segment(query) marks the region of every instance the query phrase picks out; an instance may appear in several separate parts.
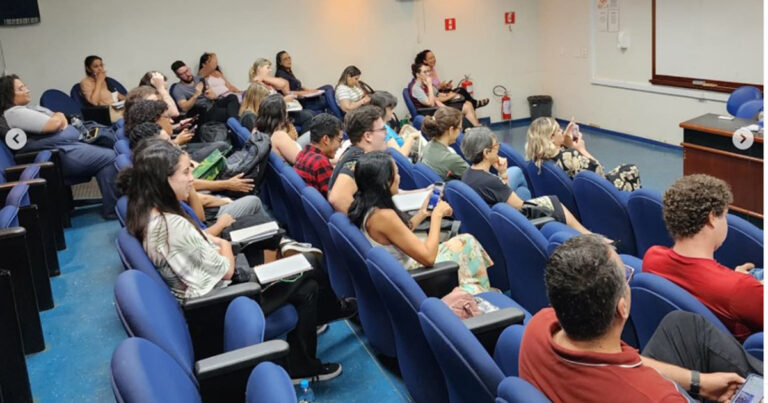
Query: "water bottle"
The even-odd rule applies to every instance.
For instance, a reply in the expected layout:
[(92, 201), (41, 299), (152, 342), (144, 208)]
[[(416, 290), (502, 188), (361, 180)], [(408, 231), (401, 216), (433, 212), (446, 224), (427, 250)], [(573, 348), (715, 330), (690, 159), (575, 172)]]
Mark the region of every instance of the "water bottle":
[(315, 399), (314, 394), (309, 384), (309, 379), (302, 379), (300, 383), (300, 393), (298, 397), (298, 403), (312, 403)]

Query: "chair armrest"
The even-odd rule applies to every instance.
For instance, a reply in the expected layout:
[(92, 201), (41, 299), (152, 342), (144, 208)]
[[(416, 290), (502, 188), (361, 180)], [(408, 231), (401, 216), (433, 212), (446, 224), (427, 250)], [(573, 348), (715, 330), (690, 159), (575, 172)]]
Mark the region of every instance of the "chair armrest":
[(525, 316), (522, 310), (512, 307), (507, 308), (502, 308), (497, 311), (487, 313), (463, 320), (468, 329), (472, 332), (491, 355), (494, 353), (496, 343), (500, 334), (509, 326), (515, 324), (522, 324)]
[(261, 287), (258, 283), (252, 282), (248, 282), (215, 289), (203, 296), (186, 299), (180, 304), (185, 313), (218, 304), (228, 305), (231, 301), (240, 296), (255, 297), (261, 293)]
[(52, 155), (51, 161), (55, 163), (60, 160), (59, 149), (46, 149), (48, 150), (43, 150), (28, 152), (23, 152), (15, 153), (14, 156), (15, 161), (20, 164), (29, 163), (33, 163), (39, 153), (45, 151), (49, 151)]
[(248, 378), (254, 367), (263, 361), (273, 361), (287, 356), (289, 352), (289, 344), (282, 340), (272, 340), (266, 342), (242, 348), (197, 361), (195, 365), (196, 377), (200, 386), (202, 401), (242, 401), (247, 385)]
[[(455, 219), (447, 218), (443, 218), (441, 222), (441, 231), (449, 230), (453, 227), (456, 222), (460, 227), (460, 221)], [(428, 232), (431, 222), (429, 218), (418, 225), (414, 230), (416, 232)]]
[(553, 217), (539, 217), (541, 218), (536, 218), (528, 221), (532, 224), (538, 229), (540, 229), (546, 224), (550, 222), (555, 221)]
[(422, 267), (408, 272), (419, 285), (424, 292), (429, 297), (441, 298), (452, 291), (458, 284), (458, 279), (457, 272), (459, 267), (457, 262), (450, 261), (436, 263), (433, 267)]
[(422, 108), (417, 108), (418, 115), (419, 114), (425, 116), (432, 116), (436, 112), (438, 108), (436, 107), (424, 107)]
[(22, 227), (10, 227), (8, 228), (4, 228), (0, 229), (0, 242), (6, 239), (12, 239), (20, 236), (22, 237), (26, 235), (26, 230)]

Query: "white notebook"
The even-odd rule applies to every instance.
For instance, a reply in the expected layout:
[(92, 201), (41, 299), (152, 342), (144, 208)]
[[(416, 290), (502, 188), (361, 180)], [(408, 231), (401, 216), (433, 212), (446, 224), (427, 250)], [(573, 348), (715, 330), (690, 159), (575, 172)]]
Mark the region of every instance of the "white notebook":
[(253, 242), (269, 238), (279, 231), (279, 227), (275, 221), (270, 221), (270, 222), (232, 231), (230, 233), (230, 240), (234, 243), (240, 243)]
[(252, 267), (258, 279), (261, 284), (266, 284), (298, 274), (313, 269), (308, 260), (301, 254), (297, 254), (292, 256), (274, 261), (270, 263)]
[(313, 92), (311, 92), (302, 96), (304, 98), (310, 98), (317, 97), (324, 94), (325, 91), (321, 89), (318, 90)]
[(424, 190), (405, 193), (399, 193), (393, 196), (392, 199), (395, 205), (400, 211), (405, 212), (419, 210), (423, 204), (425, 199), (430, 196), (432, 192), (432, 188), (428, 188)]

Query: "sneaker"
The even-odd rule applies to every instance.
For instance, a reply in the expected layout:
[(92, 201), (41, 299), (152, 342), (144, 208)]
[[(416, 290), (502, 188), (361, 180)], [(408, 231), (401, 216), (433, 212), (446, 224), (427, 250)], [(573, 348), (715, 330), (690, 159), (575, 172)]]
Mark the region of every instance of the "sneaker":
[(307, 379), (311, 382), (327, 381), (334, 378), (339, 376), (342, 372), (342, 368), (341, 364), (337, 363), (324, 363), (316, 374), (309, 376), (305, 376), (297, 378), (293, 378), (292, 383), (297, 386), (303, 379)]
[(320, 335), (324, 333), (328, 330), (329, 326), (327, 323), (319, 326), (318, 326), (316, 331), (317, 335)]
[(280, 252), (282, 257), (289, 257), (301, 253), (311, 253), (316, 254), (318, 258), (322, 258), (323, 255), (321, 250), (312, 246), (311, 244), (298, 242), (289, 238), (283, 238), (280, 244)]

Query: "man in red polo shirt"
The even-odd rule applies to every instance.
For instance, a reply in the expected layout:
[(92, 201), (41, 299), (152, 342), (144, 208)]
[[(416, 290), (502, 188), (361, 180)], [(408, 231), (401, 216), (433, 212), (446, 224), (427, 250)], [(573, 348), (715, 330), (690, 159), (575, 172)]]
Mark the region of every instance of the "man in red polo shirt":
[(519, 375), (536, 387), (554, 402), (603, 401), (608, 402), (687, 402), (683, 388), (691, 395), (713, 400), (725, 401), (734, 394), (748, 373), (762, 373), (762, 363), (748, 355), (736, 340), (719, 330), (700, 316), (685, 312), (674, 312), (665, 317), (649, 342), (643, 356), (621, 340), (621, 334), (630, 312), (631, 297), (629, 285), (634, 269), (624, 265), (602, 236), (592, 234), (573, 237), (557, 248), (548, 261), (545, 271), (545, 281), (551, 308), (543, 308), (527, 324), (522, 341), (519, 362)]
[(713, 312), (740, 342), (746, 339), (750, 334), (763, 331), (763, 284), (748, 273), (755, 267), (753, 263), (746, 263), (732, 270), (714, 261), (714, 252), (725, 240), (728, 230), (726, 217), (728, 206), (732, 201), (732, 195), (725, 181), (706, 175), (698, 174), (681, 177), (665, 191), (663, 197), (663, 213), (667, 228), (675, 243), (672, 247), (654, 246), (647, 251), (643, 260), (643, 271), (659, 275), (673, 282), (693, 295)]
[(294, 168), (307, 184), (317, 189), (323, 196), (327, 198), (328, 184), (333, 171), (333, 167), (330, 162), (341, 144), (342, 138), (341, 121), (336, 117), (326, 113), (322, 113), (313, 117), (309, 125), (310, 135), (310, 142), (297, 156)]

